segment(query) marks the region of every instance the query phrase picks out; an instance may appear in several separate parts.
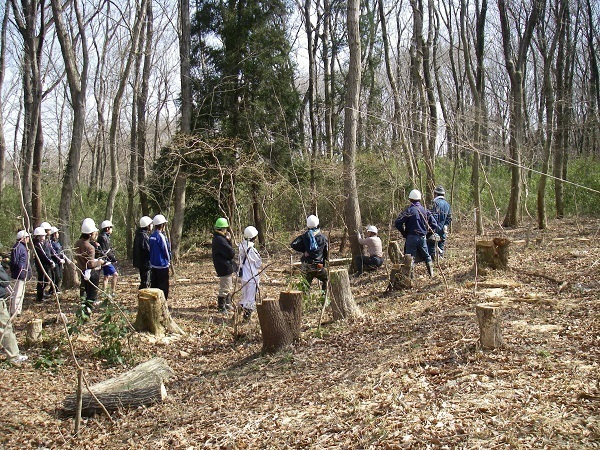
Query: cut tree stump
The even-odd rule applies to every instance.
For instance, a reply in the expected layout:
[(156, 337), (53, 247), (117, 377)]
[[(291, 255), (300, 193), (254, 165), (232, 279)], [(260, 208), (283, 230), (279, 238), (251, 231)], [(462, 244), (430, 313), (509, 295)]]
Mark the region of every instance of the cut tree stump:
[(483, 349), (493, 349), (502, 347), (503, 343), (503, 339), (501, 329), (501, 323), (500, 319), (501, 305), (494, 303), (484, 303), (476, 305), (476, 313), (480, 331), (480, 343)]
[(26, 334), (26, 342), (30, 345), (39, 342), (41, 339), (43, 325), (42, 327), (42, 319), (32, 319), (27, 323)]
[(405, 254), (401, 264), (395, 264), (392, 268), (390, 275), (390, 281), (389, 285), (391, 289), (396, 290), (407, 289), (412, 288), (413, 270), (414, 265), (412, 255)]
[(491, 240), (480, 240), (476, 242), (476, 261), (478, 272), (480, 269), (483, 273), (486, 268), (497, 269), (505, 269), (508, 267), (509, 249), (510, 240), (506, 238), (495, 238)]
[(388, 246), (388, 255), (389, 259), (392, 264), (400, 264), (402, 261), (404, 256), (403, 252), (403, 248), (400, 241), (391, 241)]
[(174, 321), (171, 317), (163, 291), (155, 288), (147, 288), (138, 291), (138, 310), (134, 327), (138, 332), (148, 332), (158, 337), (164, 336), (166, 331), (170, 333), (184, 335), (185, 333)]
[(352, 293), (350, 287), (349, 277), (347, 268), (330, 270), (329, 275), (329, 286), (331, 302), (331, 306), (333, 314), (333, 320), (335, 321), (343, 319), (353, 319), (361, 317), (363, 314), (355, 301)]
[[(163, 382), (175, 374), (163, 358), (154, 358), (116, 377), (91, 386), (90, 389), (109, 413), (120, 409), (134, 408), (163, 401), (168, 396)], [(82, 397), (82, 416), (89, 417), (104, 410), (95, 398), (85, 388)], [(60, 412), (61, 417), (72, 417), (76, 414), (77, 398), (74, 394), (66, 397), (63, 404), (63, 408)]]
[(285, 291), (280, 293), (280, 300), (272, 299), (265, 299), (256, 305), (263, 341), (263, 345), (262, 352), (272, 354), (286, 348), (300, 338), (300, 334), (302, 314), (302, 291)]

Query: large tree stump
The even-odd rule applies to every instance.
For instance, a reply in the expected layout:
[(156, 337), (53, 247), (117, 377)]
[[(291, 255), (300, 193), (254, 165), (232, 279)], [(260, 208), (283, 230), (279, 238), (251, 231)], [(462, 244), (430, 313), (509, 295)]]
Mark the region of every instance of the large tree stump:
[(302, 315), (302, 291), (288, 291), (286, 292), (281, 292), (279, 300), (271, 299), (264, 299), (261, 303), (257, 303), (257, 310), (263, 341), (262, 353), (275, 353), (287, 347), (300, 337), (300, 330)]
[(397, 290), (406, 289), (412, 288), (413, 268), (414, 267), (412, 255), (405, 254), (401, 264), (395, 264), (392, 268), (390, 275), (390, 285), (393, 290)]
[(363, 314), (354, 299), (350, 286), (348, 271), (345, 269), (340, 269), (330, 270), (329, 275), (329, 286), (332, 312), (334, 321), (342, 319), (354, 319), (362, 316)]
[(392, 264), (400, 264), (404, 256), (403, 252), (403, 248), (400, 241), (391, 241), (388, 246), (388, 255), (389, 259)]
[(500, 305), (496, 303), (483, 303), (476, 305), (476, 313), (480, 331), (480, 343), (483, 349), (493, 349), (503, 346), (503, 340), (500, 319)]
[(476, 242), (476, 259), (477, 269), (485, 272), (485, 268), (498, 269), (506, 269), (508, 266), (509, 248), (510, 240), (506, 238), (495, 238), (492, 240), (480, 240)]
[(186, 334), (174, 321), (171, 317), (163, 291), (156, 288), (147, 288), (138, 291), (138, 310), (134, 327), (137, 331), (144, 332), (149, 332), (159, 337), (165, 336), (165, 331), (176, 334)]
[(38, 342), (41, 340), (42, 330), (42, 319), (32, 319), (27, 323), (26, 334), (26, 341), (28, 345), (30, 345)]
[[(174, 373), (163, 358), (154, 358), (137, 366), (131, 370), (116, 377), (91, 386), (90, 390), (109, 413), (122, 408), (134, 408), (163, 401), (168, 396), (163, 382), (171, 377)], [(82, 394), (82, 416), (88, 417), (103, 411), (101, 406), (88, 390)], [(73, 394), (65, 398), (63, 408), (60, 412), (61, 417), (74, 417), (77, 407), (77, 395)]]

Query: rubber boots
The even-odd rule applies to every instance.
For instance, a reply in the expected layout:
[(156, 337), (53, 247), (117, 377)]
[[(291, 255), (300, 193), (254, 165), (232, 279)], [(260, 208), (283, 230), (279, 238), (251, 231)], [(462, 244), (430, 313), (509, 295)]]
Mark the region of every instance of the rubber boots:
[(427, 262), (426, 263), (426, 264), (429, 276), (430, 276), (430, 278), (434, 276), (434, 273), (433, 262), (431, 261)]
[(229, 312), (233, 311), (234, 308), (232, 304), (231, 294), (228, 294), (225, 298), (225, 308), (227, 312)]
[(222, 313), (226, 313), (227, 312), (226, 307), (226, 297), (222, 296), (218, 296), (218, 311)]

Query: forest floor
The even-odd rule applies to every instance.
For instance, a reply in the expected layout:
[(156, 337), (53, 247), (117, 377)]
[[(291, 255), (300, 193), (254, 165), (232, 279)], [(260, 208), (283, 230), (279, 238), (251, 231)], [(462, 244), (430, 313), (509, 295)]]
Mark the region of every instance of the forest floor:
[[(76, 371), (61, 324), (56, 324), (56, 303), (34, 304), (34, 282), (29, 288), (23, 315), (14, 323), (20, 344), (24, 341), (26, 323), (34, 317), (44, 319), (43, 343), (23, 350), (30, 358), (18, 366), (0, 362), (0, 448), (135, 448), (164, 449), (223, 448), (600, 448), (600, 219), (573, 219), (551, 222), (547, 232), (519, 228), (502, 234), (512, 239), (509, 269), (476, 276), (473, 271), (475, 237), (464, 229), (450, 234), (447, 254), (430, 280), (422, 263), (415, 268), (416, 286), (410, 291), (386, 292), (389, 268), (351, 279), (353, 294), (365, 317), (353, 322), (332, 322), (329, 309), (319, 331), (320, 307), (316, 299), (305, 302), (301, 340), (289, 350), (273, 356), (261, 356), (261, 335), (257, 318), (242, 326), (240, 336), (234, 340), (231, 322), (216, 314), (216, 279), (206, 246), (188, 253), (172, 281), (169, 305), (174, 320), (188, 335), (159, 341), (133, 332), (129, 343), (136, 364), (160, 355), (176, 374), (165, 383), (169, 395), (164, 403), (114, 414), (112, 423), (104, 415), (84, 420), (79, 437), (73, 438), (73, 421), (57, 418), (64, 398), (75, 391)], [(92, 353), (100, 344), (97, 326), (103, 308), (99, 309), (74, 338), (75, 353), (91, 384), (125, 372), (130, 366), (107, 366)], [(479, 348), (475, 304), (490, 301), (502, 303), (503, 349), (485, 351)], [(281, 270), (289, 266), (288, 251), (264, 259), (269, 266), (262, 276), (262, 296), (275, 298), (295, 281)], [(137, 276), (125, 267), (117, 299), (133, 321), (137, 303)], [(78, 293), (74, 290), (61, 294), (62, 307), (72, 321)], [(34, 368), (43, 356), (47, 361), (60, 356), (65, 363), (45, 369)], [(332, 238), (332, 249), (339, 247), (339, 239)]]

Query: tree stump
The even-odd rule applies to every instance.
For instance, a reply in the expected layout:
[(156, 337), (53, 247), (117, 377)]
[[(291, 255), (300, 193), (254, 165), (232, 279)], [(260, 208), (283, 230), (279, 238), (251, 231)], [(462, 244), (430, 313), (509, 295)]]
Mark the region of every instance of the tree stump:
[(506, 269), (508, 266), (509, 248), (510, 240), (506, 238), (495, 238), (492, 240), (480, 240), (476, 242), (476, 259), (477, 269), (485, 272), (485, 268), (498, 269)]
[(414, 267), (412, 255), (405, 254), (401, 264), (395, 264), (392, 268), (390, 275), (390, 285), (393, 290), (397, 290), (406, 289), (412, 288), (413, 268)]
[(352, 319), (362, 317), (363, 314), (355, 301), (351, 291), (348, 273), (347, 269), (337, 269), (329, 271), (329, 286), (333, 319), (334, 321), (342, 319)]
[[(90, 390), (102, 404), (109, 413), (122, 408), (134, 408), (163, 401), (168, 396), (163, 382), (171, 377), (174, 373), (163, 358), (154, 358), (137, 366), (131, 370), (116, 377), (91, 386)], [(103, 411), (101, 406), (88, 390), (82, 394), (82, 416), (89, 417)], [(66, 397), (63, 404), (63, 408), (60, 412), (61, 417), (74, 417), (77, 407), (77, 395), (73, 394)]]
[(403, 248), (400, 241), (391, 241), (388, 246), (388, 255), (389, 259), (392, 264), (400, 264), (404, 256), (403, 252)]
[(38, 342), (41, 340), (42, 328), (42, 319), (32, 319), (27, 323), (26, 334), (26, 342), (30, 345)]
[(484, 303), (476, 305), (476, 313), (480, 331), (480, 342), (483, 349), (494, 349), (503, 346), (503, 339), (501, 331), (500, 314), (500, 305), (496, 303)]
[(279, 300), (271, 299), (264, 299), (261, 303), (257, 303), (257, 310), (263, 341), (263, 345), (262, 352), (272, 354), (284, 349), (289, 346), (300, 337), (300, 330), (302, 315), (302, 291), (288, 291), (286, 292), (281, 292)]
[(164, 292), (160, 289), (154, 288), (147, 288), (138, 291), (138, 310), (134, 327), (138, 332), (149, 332), (160, 338), (165, 335), (165, 331), (176, 334), (186, 334), (174, 321), (171, 317), (166, 300), (164, 296)]

